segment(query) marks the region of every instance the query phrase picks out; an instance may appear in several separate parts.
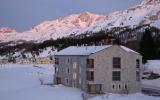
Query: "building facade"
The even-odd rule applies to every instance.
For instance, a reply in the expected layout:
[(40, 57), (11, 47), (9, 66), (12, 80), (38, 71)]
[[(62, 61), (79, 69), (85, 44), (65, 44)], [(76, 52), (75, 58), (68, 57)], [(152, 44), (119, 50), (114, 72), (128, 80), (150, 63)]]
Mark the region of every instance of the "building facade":
[(86, 92), (87, 93), (107, 93), (105, 92), (114, 93), (132, 93), (141, 91), (141, 80), (142, 60), (142, 56), (136, 52), (130, 49), (123, 46), (115, 45), (108, 45), (106, 46), (100, 46), (74, 47), (69, 47), (59, 52), (55, 55), (55, 71), (54, 80), (56, 84), (62, 84), (66, 86), (74, 87), (79, 88)]

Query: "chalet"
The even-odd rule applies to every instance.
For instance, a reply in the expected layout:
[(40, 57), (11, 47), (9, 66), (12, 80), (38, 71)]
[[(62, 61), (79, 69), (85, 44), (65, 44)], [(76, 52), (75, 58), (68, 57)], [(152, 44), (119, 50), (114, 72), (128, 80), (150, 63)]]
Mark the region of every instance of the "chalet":
[(126, 47), (119, 45), (106, 45), (104, 46), (81, 46), (83, 47), (76, 46), (72, 46), (67, 48), (60, 51), (55, 54), (55, 74), (54, 76), (55, 84), (62, 84), (66, 86), (79, 88), (86, 92), (87, 93), (91, 94), (108, 93), (133, 93), (141, 91), (141, 80), (142, 56), (138, 53)]

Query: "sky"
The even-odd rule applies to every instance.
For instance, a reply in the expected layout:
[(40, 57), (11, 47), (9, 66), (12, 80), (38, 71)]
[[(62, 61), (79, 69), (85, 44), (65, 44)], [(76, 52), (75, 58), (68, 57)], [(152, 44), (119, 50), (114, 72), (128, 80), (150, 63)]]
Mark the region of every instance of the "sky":
[(48, 20), (52, 20), (61, 17), (76, 13), (80, 13), (86, 11), (92, 12), (93, 13), (106, 15), (112, 12), (122, 10), (127, 9), (127, 8), (137, 4), (141, 1), (139, 0), (0, 0), (0, 27), (8, 27), (13, 28), (20, 32), (28, 30), (32, 27), (39, 24), (44, 21)]

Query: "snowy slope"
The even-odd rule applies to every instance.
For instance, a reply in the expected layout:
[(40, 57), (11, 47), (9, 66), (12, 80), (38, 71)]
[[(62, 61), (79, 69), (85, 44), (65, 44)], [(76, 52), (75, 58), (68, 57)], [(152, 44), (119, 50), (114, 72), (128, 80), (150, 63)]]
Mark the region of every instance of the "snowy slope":
[(9, 59), (9, 57), (12, 57), (18, 59), (22, 59), (23, 57), (24, 56), (28, 58), (35, 58), (33, 57), (37, 58), (50, 57), (54, 55), (57, 51), (57, 50), (51, 47), (46, 47), (48, 48), (40, 49), (39, 49), (38, 53), (36, 52), (26, 52), (23, 50), (21, 50), (17, 52), (8, 54), (1, 56), (0, 55), (0, 59)]

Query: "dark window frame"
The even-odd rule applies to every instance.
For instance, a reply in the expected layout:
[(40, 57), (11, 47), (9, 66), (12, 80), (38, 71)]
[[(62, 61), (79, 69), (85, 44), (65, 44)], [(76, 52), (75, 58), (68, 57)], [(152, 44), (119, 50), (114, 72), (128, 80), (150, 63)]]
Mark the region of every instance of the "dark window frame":
[(140, 72), (138, 71), (136, 71), (136, 81), (140, 82), (138, 81), (140, 81)]
[(119, 71), (113, 71), (112, 74), (112, 81), (121, 81), (121, 72)]
[(121, 68), (121, 58), (119, 57), (113, 57), (113, 63), (112, 61), (113, 65), (113, 68)]
[(55, 58), (55, 64), (57, 64), (58, 66), (59, 62), (59, 58)]
[(90, 93), (101, 93), (102, 89), (102, 84), (87, 84), (87, 92)]
[(87, 75), (86, 73), (87, 77), (87, 80), (90, 81), (94, 81), (94, 72), (92, 71), (87, 71)]
[(140, 60), (138, 59), (136, 59), (136, 68), (140, 68)]
[(94, 59), (87, 59), (87, 68), (94, 68)]

